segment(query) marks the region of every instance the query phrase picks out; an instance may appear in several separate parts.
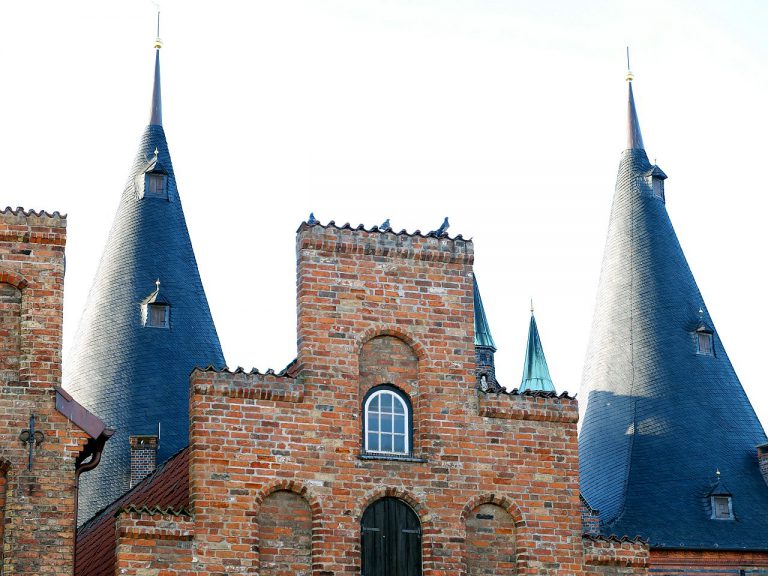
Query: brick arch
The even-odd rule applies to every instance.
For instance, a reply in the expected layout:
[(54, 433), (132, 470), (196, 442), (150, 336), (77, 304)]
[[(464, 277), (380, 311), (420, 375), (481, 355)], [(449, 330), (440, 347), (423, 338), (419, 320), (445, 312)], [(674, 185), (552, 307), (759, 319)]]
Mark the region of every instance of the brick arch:
[(316, 520), (322, 516), (322, 509), (318, 498), (308, 487), (300, 482), (292, 480), (281, 480), (270, 484), (258, 491), (254, 502), (257, 509), (268, 496), (278, 491), (285, 491), (292, 492), (302, 497), (309, 504), (313, 517), (313, 528)]
[(418, 498), (412, 493), (404, 488), (392, 487), (380, 487), (368, 491), (358, 503), (352, 512), (357, 531), (356, 536), (358, 543), (360, 539), (360, 533), (359, 529), (363, 514), (369, 505), (382, 498), (389, 497), (398, 499), (410, 506), (418, 517), (421, 524), (422, 536), (422, 564), (426, 575), (433, 566), (432, 540), (437, 531), (431, 514), (423, 501)]
[(362, 333), (358, 337), (356, 341), (356, 352), (358, 357), (361, 353), (364, 345), (371, 340), (380, 336), (391, 336), (400, 339), (413, 349), (420, 363), (427, 360), (427, 354), (424, 345), (412, 335), (401, 327), (394, 325), (381, 325), (368, 328)]
[(516, 504), (510, 498), (496, 494), (488, 493), (475, 496), (466, 504), (461, 513), (460, 520), (464, 523), (472, 510), (481, 505), (486, 504), (493, 504), (499, 506), (510, 514), (514, 521), (516, 528), (525, 528), (525, 522), (522, 513)]
[[(296, 495), (308, 505), (311, 516), (311, 536), (309, 544), (309, 554), (310, 566), (322, 553), (320, 540), (314, 537), (321, 528), (322, 520), (322, 510), (318, 498), (304, 484), (291, 480), (281, 480), (268, 485), (257, 493), (254, 502), (253, 522), (258, 525), (259, 521), (259, 514), (266, 499), (270, 496), (279, 492), (286, 492)], [(252, 544), (260, 551), (255, 564), (260, 567), (262, 559), (262, 526), (260, 526), (258, 532), (252, 536)]]
[(532, 543), (526, 533), (527, 527), (521, 511), (514, 501), (502, 495), (488, 493), (478, 495), (469, 500), (463, 509), (460, 516), (461, 523), (464, 530), (464, 538), (462, 544), (463, 574), (467, 574), (469, 570), (468, 559), (468, 537), (467, 522), (472, 511), (483, 505), (492, 505), (498, 507), (510, 515), (515, 531), (514, 545), (515, 565), (515, 574), (527, 573), (527, 559), (532, 548)]
[(22, 290), (27, 287), (28, 281), (20, 274), (14, 271), (6, 269), (0, 268), (0, 283), (7, 283), (12, 285), (18, 289)]

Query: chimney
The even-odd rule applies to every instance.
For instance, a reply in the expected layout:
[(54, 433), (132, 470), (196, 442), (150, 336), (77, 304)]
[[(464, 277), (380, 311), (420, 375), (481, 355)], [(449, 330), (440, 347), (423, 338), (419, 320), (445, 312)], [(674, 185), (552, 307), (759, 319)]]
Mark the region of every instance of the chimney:
[(768, 485), (768, 443), (757, 446), (757, 452), (759, 467), (761, 473), (764, 480)]
[(131, 488), (156, 469), (156, 457), (158, 445), (158, 436), (154, 435), (137, 435), (129, 437), (131, 457), (130, 462), (130, 486)]

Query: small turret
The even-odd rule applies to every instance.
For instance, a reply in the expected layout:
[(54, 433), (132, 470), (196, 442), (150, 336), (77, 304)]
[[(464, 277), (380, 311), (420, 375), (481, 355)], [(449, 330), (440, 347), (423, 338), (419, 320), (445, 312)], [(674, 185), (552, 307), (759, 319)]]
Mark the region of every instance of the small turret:
[(493, 340), (485, 313), (476, 278), (473, 273), (474, 326), (475, 332), (474, 340), (476, 363), (476, 373), (478, 381), (478, 386), (481, 390), (486, 391), (497, 389), (499, 385), (496, 379), (494, 355), (497, 349)]
[(519, 390), (520, 392), (533, 391), (555, 392), (555, 388), (551, 379), (538, 330), (534, 314), (533, 305), (531, 305), (531, 314), (527, 344), (522, 378)]

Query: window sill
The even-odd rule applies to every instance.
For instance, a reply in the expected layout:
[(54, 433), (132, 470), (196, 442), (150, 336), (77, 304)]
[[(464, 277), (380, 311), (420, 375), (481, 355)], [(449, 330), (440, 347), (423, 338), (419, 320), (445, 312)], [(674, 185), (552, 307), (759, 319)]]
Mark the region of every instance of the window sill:
[(425, 463), (428, 461), (423, 458), (419, 458), (408, 455), (387, 454), (371, 453), (362, 453), (357, 456), (362, 460), (375, 460), (396, 461), (420, 463)]

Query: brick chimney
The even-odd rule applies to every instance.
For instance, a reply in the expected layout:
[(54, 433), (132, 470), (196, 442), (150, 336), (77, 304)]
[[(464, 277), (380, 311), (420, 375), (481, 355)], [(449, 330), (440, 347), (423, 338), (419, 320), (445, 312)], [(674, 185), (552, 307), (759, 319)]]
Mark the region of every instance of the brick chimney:
[(130, 487), (134, 486), (144, 478), (155, 470), (158, 445), (158, 436), (154, 435), (137, 435), (129, 437), (131, 455), (130, 464)]
[(768, 443), (766, 443), (761, 445), (757, 446), (757, 451), (759, 467), (764, 480), (768, 485)]

